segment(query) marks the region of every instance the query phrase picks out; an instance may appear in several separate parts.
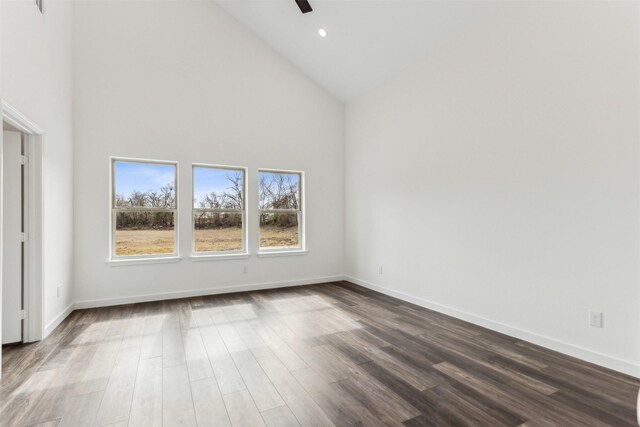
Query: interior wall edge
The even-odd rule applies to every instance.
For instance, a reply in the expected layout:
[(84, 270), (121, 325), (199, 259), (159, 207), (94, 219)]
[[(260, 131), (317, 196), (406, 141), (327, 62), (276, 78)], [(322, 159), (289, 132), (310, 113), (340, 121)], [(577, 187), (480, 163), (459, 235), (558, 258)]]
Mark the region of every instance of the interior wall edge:
[(461, 320), (541, 346), (579, 359), (635, 377), (640, 379), (640, 364), (618, 358), (594, 351), (552, 338), (469, 313), (422, 298), (387, 288), (349, 275), (345, 275), (345, 280), (364, 287), (407, 302), (454, 317)]
[(44, 329), (43, 340), (47, 337), (73, 312), (75, 308), (75, 304), (73, 302), (70, 304), (57, 315), (53, 319), (53, 320), (46, 325)]

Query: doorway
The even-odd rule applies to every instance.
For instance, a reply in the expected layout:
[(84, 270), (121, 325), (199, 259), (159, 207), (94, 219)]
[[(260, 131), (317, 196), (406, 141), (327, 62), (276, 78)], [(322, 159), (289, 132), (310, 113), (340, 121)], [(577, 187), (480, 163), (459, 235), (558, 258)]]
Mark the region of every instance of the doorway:
[(42, 238), (43, 220), (42, 145), (44, 131), (5, 101), (1, 100), (1, 120), (3, 131), (0, 141), (0, 302), (2, 326), (0, 330), (0, 341), (4, 344), (39, 341), (44, 338), (44, 311)]
[(2, 227), (3, 231), (2, 248), (2, 281), (3, 285), (2, 302), (2, 344), (13, 344), (23, 342), (23, 325), (25, 318), (24, 282), (25, 274), (25, 246), (27, 242), (27, 215), (28, 209), (25, 198), (25, 189), (29, 185), (24, 181), (27, 176), (25, 170), (27, 163), (26, 145), (24, 141), (24, 135), (17, 129), (7, 123), (3, 123), (2, 162), (2, 192), (3, 196), (2, 211)]

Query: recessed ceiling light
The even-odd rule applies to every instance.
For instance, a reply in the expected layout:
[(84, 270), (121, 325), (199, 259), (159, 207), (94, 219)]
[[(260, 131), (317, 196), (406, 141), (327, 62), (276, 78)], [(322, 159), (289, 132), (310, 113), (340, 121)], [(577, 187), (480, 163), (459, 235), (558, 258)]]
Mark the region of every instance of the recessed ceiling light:
[(318, 31), (319, 36), (324, 38), (325, 37), (327, 36), (327, 32), (324, 28), (320, 28)]

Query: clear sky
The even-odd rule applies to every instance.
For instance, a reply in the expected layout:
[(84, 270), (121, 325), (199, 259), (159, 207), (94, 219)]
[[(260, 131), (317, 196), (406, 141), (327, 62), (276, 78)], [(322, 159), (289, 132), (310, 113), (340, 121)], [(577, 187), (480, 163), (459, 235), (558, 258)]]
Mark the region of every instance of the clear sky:
[(231, 187), (231, 184), (227, 177), (231, 177), (237, 175), (241, 175), (242, 171), (223, 169), (217, 169), (205, 167), (194, 167), (194, 197), (196, 201), (194, 201), (194, 206), (199, 208), (197, 202), (203, 199), (208, 194), (212, 192), (219, 194), (227, 190)]
[(171, 184), (175, 186), (175, 165), (146, 163), (126, 162), (117, 161), (114, 166), (115, 172), (115, 188), (116, 194), (120, 194), (127, 197), (134, 191), (146, 192), (150, 190), (158, 192), (161, 187), (167, 184)]

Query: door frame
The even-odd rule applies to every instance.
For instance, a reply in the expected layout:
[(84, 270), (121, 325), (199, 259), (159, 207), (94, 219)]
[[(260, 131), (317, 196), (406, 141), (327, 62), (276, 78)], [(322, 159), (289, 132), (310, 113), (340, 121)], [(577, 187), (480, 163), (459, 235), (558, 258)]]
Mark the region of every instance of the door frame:
[[(23, 134), (26, 142), (28, 159), (25, 172), (26, 183), (24, 196), (27, 208), (25, 219), (27, 237), (24, 253), (24, 306), (26, 313), (23, 325), (23, 343), (42, 340), (44, 336), (44, 297), (43, 274), (43, 173), (43, 164), (42, 147), (44, 131), (37, 125), (4, 100), (1, 100), (0, 121), (9, 123)], [(2, 290), (2, 249), (0, 244), (0, 294)], [(3, 192), (0, 187), (0, 207), (3, 202)], [(3, 145), (0, 138), (0, 156), (2, 155)], [(0, 209), (0, 224), (2, 224), (2, 209)], [(2, 176), (2, 166), (0, 161), (0, 176)], [(0, 238), (2, 238), (2, 231), (0, 226)]]

